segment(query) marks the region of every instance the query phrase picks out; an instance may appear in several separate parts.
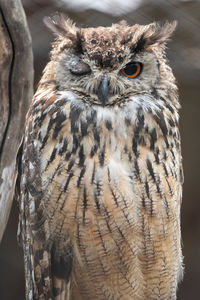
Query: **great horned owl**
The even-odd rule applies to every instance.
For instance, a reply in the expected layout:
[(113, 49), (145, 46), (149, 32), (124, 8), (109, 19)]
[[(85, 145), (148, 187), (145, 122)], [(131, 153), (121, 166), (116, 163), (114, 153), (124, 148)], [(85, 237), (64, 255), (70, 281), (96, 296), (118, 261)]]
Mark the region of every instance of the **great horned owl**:
[(47, 65), (27, 116), (25, 135), (23, 148), (20, 205), (20, 225), (25, 259), (26, 299), (117, 300), (135, 300), (176, 299), (177, 285), (182, 275), (182, 261), (180, 223), (180, 209), (182, 193), (182, 168), (178, 119), (179, 104), (174, 76), (165, 59), (165, 44), (175, 27), (175, 22), (161, 26), (155, 23), (144, 26), (137, 25), (129, 26), (124, 22), (105, 28), (78, 28), (69, 20), (60, 15), (45, 21), (58, 37), (53, 44), (50, 61)]

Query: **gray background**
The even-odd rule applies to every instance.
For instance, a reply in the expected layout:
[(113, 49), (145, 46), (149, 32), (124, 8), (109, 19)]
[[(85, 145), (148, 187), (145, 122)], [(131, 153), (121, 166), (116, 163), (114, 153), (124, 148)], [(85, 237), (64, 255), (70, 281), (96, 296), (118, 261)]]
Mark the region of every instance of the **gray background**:
[[(182, 107), (180, 124), (184, 162), (184, 170), (185, 176), (184, 193), (182, 209), (182, 228), (184, 261), (185, 265), (185, 274), (184, 279), (179, 288), (178, 295), (178, 300), (200, 299), (200, 229), (199, 174), (200, 161), (199, 157), (200, 147), (199, 121), (200, 107), (200, 1), (181, 1), (177, 0), (169, 1), (162, 1), (158, 0), (150, 1), (138, 1), (139, 5), (136, 9), (133, 5), (137, 2), (124, 0), (124, 6), (119, 6), (117, 12), (113, 10), (114, 16), (105, 12), (107, 8), (106, 3), (112, 6), (112, 1), (101, 1), (101, 8), (104, 12), (89, 8), (90, 1), (88, 1), (88, 10), (86, 0), (85, 10), (75, 10), (69, 4), (63, 5), (60, 1), (46, 0), (24, 0), (23, 2), (29, 25), (33, 41), (33, 46), (35, 62), (35, 86), (41, 76), (42, 70), (48, 60), (48, 56), (52, 36), (42, 23), (43, 16), (49, 16), (56, 11), (65, 11), (79, 26), (94, 26), (101, 25), (106, 26), (123, 19), (127, 20), (130, 25), (136, 23), (143, 24), (147, 24), (154, 21), (177, 20), (178, 26), (172, 40), (169, 44), (168, 57), (176, 77), (179, 88)], [(22, 249), (18, 247), (16, 239), (18, 212), (16, 203), (14, 202), (7, 229), (4, 235), (3, 241), (0, 247), (0, 300), (19, 300), (24, 299), (24, 281)]]

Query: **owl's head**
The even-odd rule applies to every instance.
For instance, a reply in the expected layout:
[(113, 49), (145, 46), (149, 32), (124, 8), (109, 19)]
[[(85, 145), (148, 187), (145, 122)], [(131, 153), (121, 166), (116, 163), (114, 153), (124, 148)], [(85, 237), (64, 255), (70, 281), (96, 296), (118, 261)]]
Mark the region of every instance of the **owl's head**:
[(124, 103), (128, 101), (135, 95), (146, 95), (155, 97), (162, 97), (166, 95), (169, 89), (173, 90), (174, 80), (170, 67), (166, 65), (165, 54), (165, 44), (167, 40), (176, 27), (176, 22), (171, 23), (166, 23), (162, 26), (156, 23), (144, 26), (138, 24), (129, 26), (123, 21), (110, 27), (86, 28), (78, 28), (68, 19), (61, 15), (45, 19), (46, 25), (56, 34), (57, 38), (53, 45), (51, 56), (51, 61), (46, 69), (46, 73), (45, 80), (52, 79), (56, 82), (57, 89), (61, 91), (70, 91), (74, 93), (78, 99), (92, 105), (93, 104), (105, 106)]

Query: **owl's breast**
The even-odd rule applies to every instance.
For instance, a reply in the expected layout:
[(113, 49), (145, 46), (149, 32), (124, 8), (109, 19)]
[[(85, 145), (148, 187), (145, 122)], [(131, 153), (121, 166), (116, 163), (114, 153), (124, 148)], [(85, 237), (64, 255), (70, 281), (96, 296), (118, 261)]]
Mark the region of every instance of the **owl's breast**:
[[(85, 110), (80, 106), (74, 106), (67, 102), (62, 108), (62, 111), (58, 110), (44, 120), (42, 128), (38, 135), (38, 141), (34, 143), (40, 152), (40, 165), (42, 186), (47, 217), (52, 225), (52, 231), (60, 231), (62, 226), (67, 227), (73, 237), (78, 235), (77, 228), (83, 228), (86, 235), (85, 242), (88, 238), (87, 229), (90, 228), (94, 232), (98, 232), (100, 226), (102, 236), (107, 235), (109, 231), (124, 234), (132, 231), (132, 227), (136, 226), (138, 217), (137, 206), (137, 197), (135, 192), (131, 149), (132, 145), (132, 133), (133, 129), (126, 119), (127, 115), (123, 110), (97, 107)], [(56, 224), (57, 229), (53, 228)]]
[[(103, 107), (97, 106), (87, 107), (77, 101), (72, 102), (61, 99), (47, 108), (47, 112), (44, 111), (45, 117), (41, 116), (42, 124), (35, 140), (34, 144), (40, 158), (40, 168), (42, 184), (42, 188), (44, 192), (45, 202), (48, 207), (50, 219), (56, 210), (62, 215), (68, 215), (67, 220), (76, 219), (86, 221), (89, 216), (92, 218), (103, 212), (104, 207), (112, 205), (113, 212), (126, 207), (126, 212), (131, 211), (131, 215), (135, 212), (135, 221), (138, 215), (136, 211), (138, 194), (140, 199), (144, 196), (145, 182), (153, 179), (155, 182), (154, 173), (159, 173), (164, 177), (165, 167), (169, 171), (173, 160), (168, 160), (170, 164), (161, 168), (160, 160), (166, 155), (166, 142), (169, 146), (171, 137), (164, 137), (163, 122), (156, 120), (151, 113), (145, 111), (133, 101), (122, 107)], [(93, 209), (90, 215), (90, 208)], [(179, 167), (179, 161), (176, 166)]]
[[(69, 160), (64, 159), (59, 155), (52, 161), (44, 171), (42, 175), (42, 181), (45, 192), (44, 197), (51, 219), (54, 214), (62, 215), (71, 224), (74, 222), (84, 226), (89, 223), (91, 227), (99, 220), (107, 218), (112, 218), (112, 223), (116, 215), (116, 223), (121, 223), (124, 227), (128, 227), (133, 222), (137, 222), (137, 213), (136, 206), (137, 198), (135, 194), (134, 179), (132, 167), (126, 158), (122, 159), (123, 155), (120, 150), (111, 149), (106, 144), (106, 137), (103, 146), (96, 146), (95, 141), (91, 142), (89, 138), (85, 146), (79, 145), (77, 149), (77, 153), (71, 155)], [(106, 234), (109, 228), (104, 228)], [(90, 153), (97, 147), (94, 153)]]

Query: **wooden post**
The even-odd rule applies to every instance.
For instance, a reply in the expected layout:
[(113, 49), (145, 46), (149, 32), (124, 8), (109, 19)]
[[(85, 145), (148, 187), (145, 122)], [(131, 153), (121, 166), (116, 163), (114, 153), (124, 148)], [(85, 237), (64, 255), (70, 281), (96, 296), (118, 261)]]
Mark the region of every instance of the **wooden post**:
[(31, 43), (31, 39), (22, 5), (20, 0), (0, 0), (0, 242), (6, 227), (12, 203), (15, 187), (15, 183), (17, 174), (16, 165), (16, 156), (22, 138), (26, 113), (33, 94), (33, 59)]

